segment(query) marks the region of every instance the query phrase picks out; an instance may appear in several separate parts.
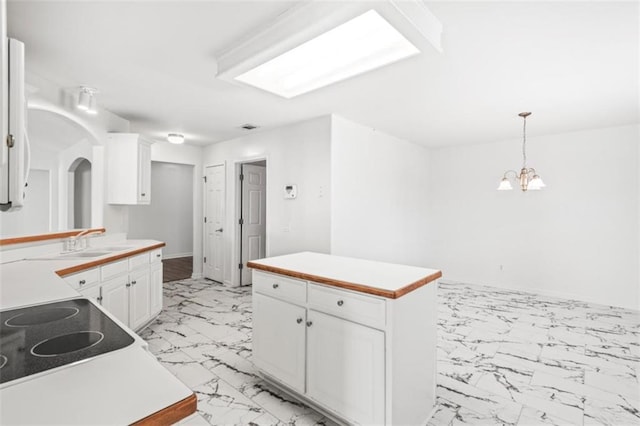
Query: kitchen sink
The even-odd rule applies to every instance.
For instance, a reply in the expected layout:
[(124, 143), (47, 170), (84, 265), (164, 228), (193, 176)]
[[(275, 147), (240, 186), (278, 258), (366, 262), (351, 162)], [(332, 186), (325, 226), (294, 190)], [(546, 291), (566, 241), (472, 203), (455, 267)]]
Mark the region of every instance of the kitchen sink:
[(122, 251), (129, 250), (133, 248), (133, 246), (114, 246), (112, 247), (99, 247), (99, 250), (102, 250), (112, 252)]
[(78, 257), (85, 258), (98, 257), (106, 255), (111, 254), (111, 251), (88, 251), (86, 252), (73, 252), (66, 254), (61, 255), (60, 257), (62, 258), (66, 258), (70, 257), (74, 258)]

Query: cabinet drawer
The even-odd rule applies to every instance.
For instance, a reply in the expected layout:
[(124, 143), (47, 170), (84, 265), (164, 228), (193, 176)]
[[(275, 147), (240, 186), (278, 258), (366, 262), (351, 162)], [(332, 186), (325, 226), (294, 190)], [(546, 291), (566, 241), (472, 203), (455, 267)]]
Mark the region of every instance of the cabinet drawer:
[(157, 263), (162, 261), (162, 249), (155, 249), (149, 253), (150, 257), (150, 263), (153, 264)]
[(99, 282), (99, 268), (95, 268), (84, 271), (71, 275), (65, 276), (64, 279), (70, 286), (77, 290), (83, 289), (88, 287)]
[(356, 322), (376, 328), (384, 328), (386, 320), (386, 303), (383, 299), (355, 293), (343, 290), (339, 290), (315, 284), (310, 283), (308, 289), (308, 303), (309, 307), (318, 311), (327, 313)]
[(286, 300), (303, 305), (306, 301), (306, 281), (297, 280), (279, 275), (266, 273), (255, 270), (253, 272), (253, 287), (255, 291), (264, 294), (280, 299)]
[(128, 260), (129, 262), (129, 270), (131, 270), (149, 265), (150, 261), (150, 259), (149, 252), (147, 252), (142, 254), (130, 257)]
[(123, 274), (128, 272), (128, 260), (123, 260), (107, 264), (108, 265), (101, 266), (101, 280), (104, 281), (116, 276)]

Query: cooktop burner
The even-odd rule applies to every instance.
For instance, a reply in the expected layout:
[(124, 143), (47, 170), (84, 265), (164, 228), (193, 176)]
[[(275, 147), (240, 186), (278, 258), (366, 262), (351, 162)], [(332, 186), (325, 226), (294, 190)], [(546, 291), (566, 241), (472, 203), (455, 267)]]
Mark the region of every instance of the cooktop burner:
[(54, 337), (45, 340), (37, 344), (31, 348), (31, 353), (36, 356), (48, 357), (51, 356), (56, 356), (89, 348), (101, 342), (105, 336), (102, 333), (93, 331), (82, 331)]
[(10, 327), (23, 327), (42, 324), (63, 319), (70, 318), (78, 314), (79, 309), (75, 307), (53, 307), (49, 308), (42, 308), (38, 310), (19, 313), (8, 319), (3, 323)]
[(0, 357), (0, 385), (8, 382), (129, 346), (135, 339), (125, 331), (87, 299), (81, 298), (0, 312), (0, 346), (2, 350)]

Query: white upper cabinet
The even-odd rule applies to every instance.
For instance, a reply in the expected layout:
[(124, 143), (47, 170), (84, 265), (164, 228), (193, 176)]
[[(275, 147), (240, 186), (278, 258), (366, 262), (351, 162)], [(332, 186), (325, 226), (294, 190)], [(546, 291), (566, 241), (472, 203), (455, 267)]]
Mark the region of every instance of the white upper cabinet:
[(125, 204), (129, 205), (144, 204), (150, 204), (151, 198), (151, 141), (145, 139), (138, 134), (122, 133), (112, 133), (108, 135), (107, 152), (107, 203), (112, 204)]

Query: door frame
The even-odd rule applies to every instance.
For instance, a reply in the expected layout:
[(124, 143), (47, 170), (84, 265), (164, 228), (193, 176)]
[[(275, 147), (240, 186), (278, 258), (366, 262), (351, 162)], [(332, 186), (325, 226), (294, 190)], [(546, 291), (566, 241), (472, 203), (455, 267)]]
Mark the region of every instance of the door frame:
[[(234, 161), (234, 182), (233, 189), (235, 193), (233, 211), (232, 217), (234, 230), (233, 234), (231, 267), (232, 273), (231, 279), (234, 286), (241, 286), (241, 271), (238, 266), (241, 262), (241, 244), (242, 240), (241, 227), (239, 220), (242, 213), (242, 189), (239, 177), (241, 173), (242, 165), (262, 161), (266, 161), (265, 172), (267, 185), (265, 188), (265, 195), (267, 200), (265, 208), (268, 210), (268, 202), (269, 190), (268, 186), (269, 178), (269, 161), (268, 156), (260, 156), (253, 158), (247, 158)], [(268, 235), (268, 213), (265, 223), (266, 230), (265, 233), (265, 256), (269, 257), (270, 251), (270, 247)]]

